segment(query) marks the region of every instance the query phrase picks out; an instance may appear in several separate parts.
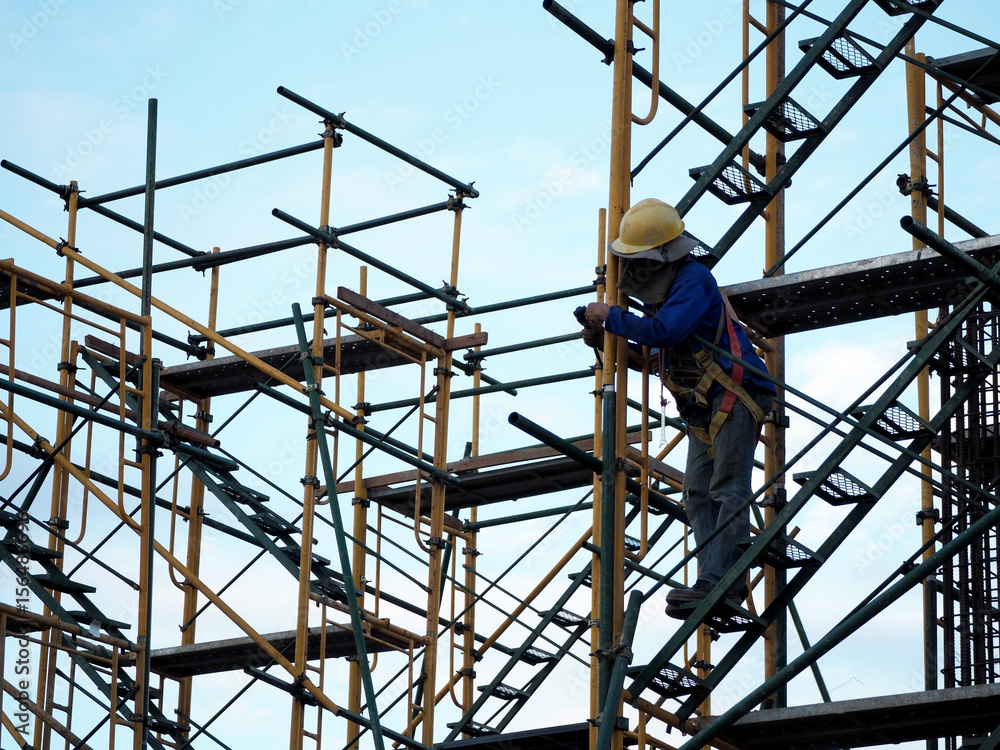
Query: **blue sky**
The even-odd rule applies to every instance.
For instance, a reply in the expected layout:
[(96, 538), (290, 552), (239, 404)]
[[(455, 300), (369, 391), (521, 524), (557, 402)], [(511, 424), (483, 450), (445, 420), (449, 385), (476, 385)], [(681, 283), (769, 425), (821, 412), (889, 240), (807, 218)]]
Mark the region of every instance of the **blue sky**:
[[(147, 99), (158, 100), (157, 176), (169, 177), (312, 141), (322, 127), (316, 116), (276, 93), (283, 86), (480, 191), (464, 213), (459, 288), (473, 306), (586, 285), (594, 276), (598, 244), (597, 215), (608, 199), (611, 73), (596, 50), (549, 16), (538, 2), (473, 3), (379, 0), (347, 3), (244, 0), (127, 3), (38, 0), (0, 6), (0, 156), (59, 185), (74, 179), (90, 197), (144, 182)], [(274, 207), (318, 225), (321, 158), (315, 153), (166, 190), (156, 196), (157, 229), (197, 250), (231, 249), (294, 237), (297, 231), (270, 215)], [(903, 67), (897, 62), (796, 176), (788, 197), (788, 246), (801, 237), (906, 135)], [(842, 407), (901, 355), (914, 330), (909, 316), (789, 338), (789, 381), (821, 400)], [(704, 99), (740, 59), (739, 1), (714, 0), (700, 3), (664, 3), (660, 76), (694, 104)], [(443, 201), (451, 189), (347, 133), (334, 158), (331, 224), (342, 226)], [(897, 174), (909, 168), (904, 154), (891, 164), (788, 264), (791, 271), (909, 250), (910, 242), (896, 222), (909, 208), (894, 186)], [(222, 271), (220, 328), (288, 314), (292, 301), (307, 305), (313, 293), (314, 248), (307, 246)], [(854, 603), (915, 547), (913, 490), (904, 486), (849, 543), (841, 569), (816, 583)], [(505, 425), (512, 409), (565, 436), (593, 430), (591, 381), (484, 400), (483, 453), (523, 444), (525, 437)], [(891, 672), (864, 659), (841, 659), (829, 665), (836, 698), (914, 689), (911, 665), (919, 665), (918, 600), (876, 621), (861, 648), (898, 648), (908, 662)], [(447, 277), (452, 242), (450, 212), (359, 234), (348, 242), (434, 286)], [(998, 168), (997, 150), (954, 128), (948, 131), (946, 201), (971, 220), (990, 230), (995, 211), (989, 189)], [(688, 169), (712, 162), (723, 145), (690, 127), (636, 178), (631, 196), (677, 200), (691, 185)], [(493, 347), (576, 330), (571, 312), (583, 299), (549, 303), (481, 319)], [(53, 237), (66, 236), (61, 199), (5, 170), (0, 170), (0, 207)], [(140, 265), (141, 236), (84, 211), (77, 242), (88, 256), (116, 271)], [(279, 428), (275, 420), (272, 444), (227, 438), (272, 477), (297, 492), (301, 465), (295, 447), (300, 425)], [(545, 356), (519, 355), (487, 362), (487, 374), (505, 381), (586, 367), (593, 358), (582, 346), (563, 345)], [(153, 294), (203, 320), (207, 309), (207, 279), (189, 270), (158, 277)], [(6, 224), (0, 227), (0, 256), (61, 279), (62, 261)], [(717, 268), (723, 284), (758, 278), (763, 264), (762, 232), (755, 225)], [(1000, 37), (999, 14), (992, 4), (947, 0), (938, 16), (991, 38)], [(718, 238), (737, 213), (706, 196), (687, 217), (689, 229), (709, 243)], [(18, 367), (55, 380), (56, 349), (48, 333), (18, 351)], [(946, 29), (929, 29), (918, 35), (918, 49), (938, 58), (983, 46)], [(844, 86), (816, 72), (795, 98), (823, 115)], [(598, 0), (568, 0), (562, 4), (605, 37), (613, 35), (613, 9)], [(656, 120), (633, 135), (633, 165), (679, 120), (663, 102)], [(731, 133), (742, 124), (738, 79), (705, 110)], [(900, 23), (873, 7), (865, 10), (852, 28), (876, 41), (886, 41)], [(413, 394), (414, 378), (391, 372), (371, 382), (376, 398)], [(803, 618), (819, 632), (831, 617), (828, 596), (804, 596)], [(327, 285), (357, 288), (358, 262), (339, 256)], [(467, 405), (458, 405), (448, 451), (457, 457), (469, 437)], [(372, 272), (368, 295), (380, 299), (406, 291), (398, 281)], [(798, 60), (797, 40), (819, 34), (820, 25), (803, 19), (788, 42), (789, 65)], [(820, 506), (804, 525), (804, 538), (820, 533), (834, 512)], [(141, 198), (113, 203), (113, 209), (141, 221)], [(651, 620), (639, 643), (654, 651), (662, 621)], [(253, 339), (257, 347), (291, 343), (286, 330)], [(843, 3), (815, 0), (810, 10), (830, 18)], [(751, 102), (762, 98), (763, 70), (751, 78)], [(815, 689), (800, 681), (798, 703), (816, 700)], [(637, 85), (635, 111), (646, 112), (648, 91)], [(170, 248), (156, 247), (157, 263), (182, 257)], [(418, 318), (431, 308), (415, 303), (400, 312)], [(122, 292), (107, 292), (116, 305), (135, 306)], [(164, 329), (183, 339), (185, 327), (164, 320)], [(803, 423), (793, 441), (804, 444), (811, 429)], [(457, 334), (471, 333), (474, 320), (459, 320)], [(184, 360), (166, 351), (165, 365)], [(636, 5), (647, 18), (652, 3)], [(637, 58), (648, 69), (648, 49)], [(177, 637), (172, 623), (162, 638)]]

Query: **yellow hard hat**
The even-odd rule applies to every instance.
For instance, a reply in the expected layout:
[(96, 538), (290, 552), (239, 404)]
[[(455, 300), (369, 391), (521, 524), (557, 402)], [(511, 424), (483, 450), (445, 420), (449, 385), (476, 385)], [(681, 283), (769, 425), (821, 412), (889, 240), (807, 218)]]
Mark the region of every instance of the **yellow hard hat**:
[(619, 256), (633, 257), (637, 254), (665, 244), (680, 236), (686, 226), (674, 207), (658, 199), (648, 198), (640, 201), (628, 209), (621, 220), (618, 239), (612, 241), (612, 251)]

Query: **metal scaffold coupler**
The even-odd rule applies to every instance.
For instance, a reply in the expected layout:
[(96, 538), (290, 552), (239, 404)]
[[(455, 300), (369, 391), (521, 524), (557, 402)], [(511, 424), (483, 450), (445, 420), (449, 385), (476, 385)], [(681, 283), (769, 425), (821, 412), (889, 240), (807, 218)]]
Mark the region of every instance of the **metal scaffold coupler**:
[(933, 508), (922, 508), (916, 512), (916, 525), (922, 525), (924, 521), (929, 520), (935, 523), (940, 522), (940, 510), (937, 508), (931, 507)]

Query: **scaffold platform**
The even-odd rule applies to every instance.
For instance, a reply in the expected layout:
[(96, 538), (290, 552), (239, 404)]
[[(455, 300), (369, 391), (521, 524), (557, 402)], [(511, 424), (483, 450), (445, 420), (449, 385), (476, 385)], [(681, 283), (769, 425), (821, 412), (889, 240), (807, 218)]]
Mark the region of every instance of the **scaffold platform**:
[[(235, 638), (157, 649), (150, 653), (151, 667), (154, 671), (177, 678), (243, 669), (247, 666), (264, 667), (271, 661), (263, 649), (249, 636)], [(308, 659), (348, 657), (356, 655), (356, 647), (350, 625), (327, 625), (325, 636), (319, 627), (310, 628), (308, 639)], [(365, 636), (368, 653), (382, 652), (392, 649), (406, 649), (410, 644), (400, 637), (380, 630), (378, 637)], [(296, 630), (261, 635), (264, 639), (280, 652), (291, 655), (295, 646)]]
[[(929, 248), (916, 250), (798, 272), (727, 286), (723, 290), (742, 319), (767, 338), (936, 308), (954, 302), (969, 276), (966, 271)], [(954, 243), (956, 247), (988, 266), (993, 266), (1000, 243), (1000, 236), (995, 235)]]
[(975, 686), (936, 690), (756, 711), (749, 713), (720, 735), (721, 739), (745, 750), (829, 750), (901, 743), (935, 737), (978, 736), (987, 735), (995, 729), (1000, 707), (1000, 684), (984, 684)]

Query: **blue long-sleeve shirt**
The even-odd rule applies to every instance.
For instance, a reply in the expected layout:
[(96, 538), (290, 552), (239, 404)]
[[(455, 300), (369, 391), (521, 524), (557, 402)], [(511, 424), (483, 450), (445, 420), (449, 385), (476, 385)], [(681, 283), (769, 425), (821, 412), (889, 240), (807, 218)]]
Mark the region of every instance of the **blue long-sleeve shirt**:
[[(605, 323), (606, 330), (638, 344), (656, 348), (669, 348), (685, 346), (697, 351), (699, 344), (687, 341), (691, 335), (696, 335), (710, 342), (714, 342), (723, 311), (724, 303), (715, 278), (704, 264), (691, 259), (678, 272), (667, 298), (654, 317), (637, 316), (614, 306), (610, 307)], [(733, 324), (743, 361), (763, 371), (766, 367), (747, 338), (741, 326)], [(752, 385), (770, 392), (775, 392), (774, 384), (754, 374), (750, 369), (744, 368), (743, 385)], [(717, 346), (724, 350), (731, 351), (727, 325), (723, 324), (721, 338)], [(717, 361), (727, 374), (732, 374), (732, 360), (717, 354)]]

